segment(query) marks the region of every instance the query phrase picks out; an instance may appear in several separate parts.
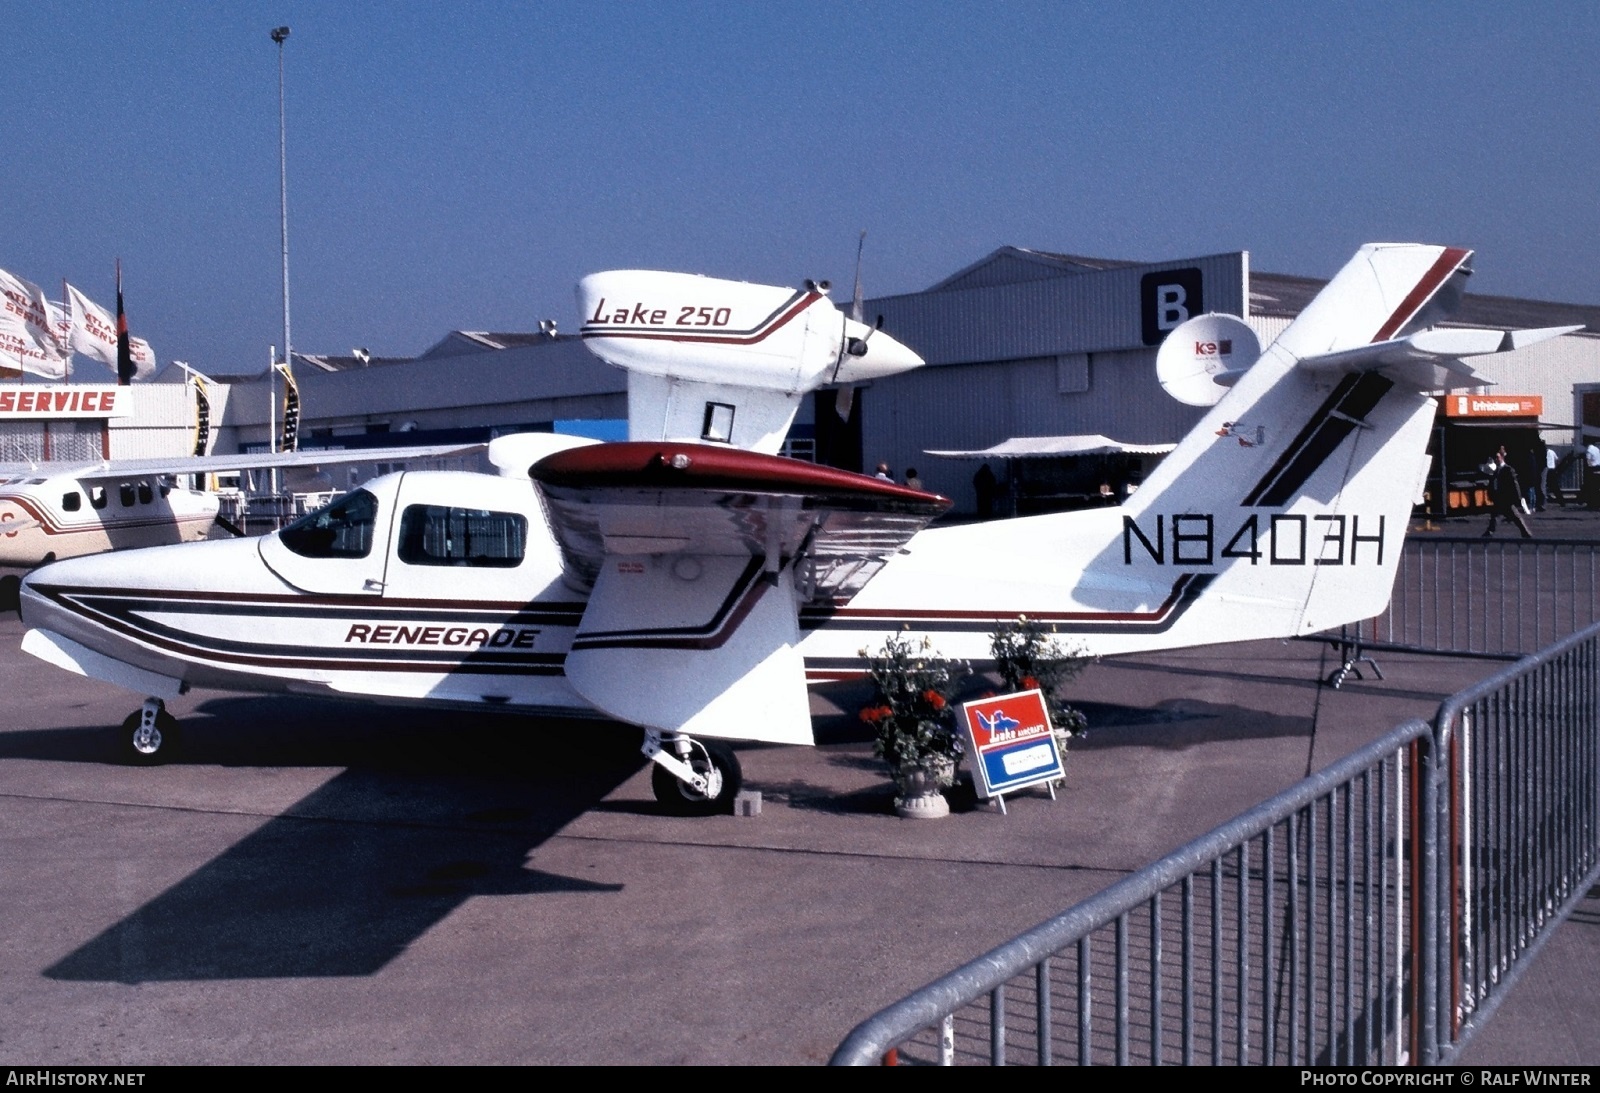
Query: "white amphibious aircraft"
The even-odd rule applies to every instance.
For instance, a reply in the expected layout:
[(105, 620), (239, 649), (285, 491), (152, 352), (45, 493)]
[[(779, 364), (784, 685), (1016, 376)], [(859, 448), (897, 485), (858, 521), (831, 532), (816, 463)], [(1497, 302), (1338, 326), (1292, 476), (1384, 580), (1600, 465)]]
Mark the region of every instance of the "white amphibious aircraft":
[(1364, 248), (1255, 362), (1213, 375), (1215, 405), (1126, 505), (923, 531), (949, 502), (890, 482), (773, 456), (801, 396), (825, 384), (851, 384), (921, 364), (905, 346), (842, 315), (815, 284), (798, 291), (636, 270), (591, 276), (578, 286), (584, 337), (599, 356), (630, 370), (630, 442), (605, 444), (527, 436), (496, 441), (501, 476), (416, 472), (384, 476), (277, 534), (78, 559), (38, 569), (23, 585), (24, 649), (59, 666), (152, 696), (123, 726), (131, 757), (163, 755), (176, 727), (161, 703), (192, 685), (548, 712), (596, 711), (643, 727), (659, 799), (682, 812), (724, 809), (741, 784), (737, 760), (721, 740), (812, 742), (805, 683), (862, 673), (862, 652), (909, 625), (947, 655), (983, 662), (994, 625), (1027, 613), (1096, 655), (1312, 633), (1377, 614), (1387, 602), (1410, 510), (1424, 476), (1434, 390), (1482, 382), (1458, 358), (1519, 346), (1556, 333), (1429, 330), (1459, 303), (1471, 252), (1436, 246), (1375, 244)]
[(31, 567), (62, 559), (114, 550), (197, 541), (210, 537), (220, 505), (217, 494), (174, 484), (185, 476), (278, 468), (322, 466), (344, 463), (401, 462), (454, 455), (483, 449), (483, 445), (454, 444), (386, 449), (303, 450), (294, 452), (84, 461), (58, 461), (0, 465), (0, 567)]

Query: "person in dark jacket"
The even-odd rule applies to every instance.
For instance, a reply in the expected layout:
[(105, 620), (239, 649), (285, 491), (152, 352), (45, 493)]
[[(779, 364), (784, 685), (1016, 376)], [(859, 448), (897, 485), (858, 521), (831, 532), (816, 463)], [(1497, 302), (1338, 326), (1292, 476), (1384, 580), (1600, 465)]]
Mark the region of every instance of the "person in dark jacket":
[(1524, 502), (1521, 487), (1514, 469), (1507, 461), (1506, 450), (1503, 446), (1495, 453), (1495, 467), (1489, 483), (1489, 489), (1492, 508), (1488, 527), (1484, 533), (1484, 538), (1494, 536), (1500, 518), (1505, 517), (1516, 525), (1524, 539), (1532, 538), (1531, 532), (1519, 509)]

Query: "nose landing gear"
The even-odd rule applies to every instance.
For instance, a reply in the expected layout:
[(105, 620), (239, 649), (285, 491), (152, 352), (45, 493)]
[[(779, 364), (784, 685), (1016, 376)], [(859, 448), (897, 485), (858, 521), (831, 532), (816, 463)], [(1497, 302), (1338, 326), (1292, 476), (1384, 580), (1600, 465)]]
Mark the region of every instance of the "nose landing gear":
[(736, 755), (731, 748), (719, 741), (700, 741), (682, 734), (670, 734), (665, 737), (657, 730), (646, 730), (642, 752), (656, 764), (652, 772), (652, 789), (658, 801), (666, 811), (676, 815), (695, 816), (732, 812), (734, 800), (742, 787), (742, 771)]

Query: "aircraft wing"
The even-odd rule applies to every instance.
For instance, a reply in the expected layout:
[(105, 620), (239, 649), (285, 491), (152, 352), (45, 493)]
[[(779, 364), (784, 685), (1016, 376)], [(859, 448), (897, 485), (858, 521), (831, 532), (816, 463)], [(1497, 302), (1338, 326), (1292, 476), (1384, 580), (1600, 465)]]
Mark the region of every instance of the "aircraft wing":
[(274, 468), (327, 466), (347, 463), (400, 462), (467, 454), (484, 450), (486, 443), (465, 443), (383, 448), (331, 448), (272, 453), (244, 453), (204, 456), (183, 456), (93, 461), (62, 460), (0, 464), (0, 477), (69, 475), (81, 479), (145, 475), (230, 473), (237, 471)]
[(567, 679), (583, 697), (611, 716), (649, 727), (710, 737), (795, 742), (812, 741), (797, 620), (800, 603), (819, 597), (849, 597), (918, 531), (950, 507), (947, 499), (878, 479), (774, 456), (697, 443), (638, 442), (597, 445), (558, 453), (536, 463), (531, 471), (562, 549), (568, 580), (593, 590), (565, 665)]

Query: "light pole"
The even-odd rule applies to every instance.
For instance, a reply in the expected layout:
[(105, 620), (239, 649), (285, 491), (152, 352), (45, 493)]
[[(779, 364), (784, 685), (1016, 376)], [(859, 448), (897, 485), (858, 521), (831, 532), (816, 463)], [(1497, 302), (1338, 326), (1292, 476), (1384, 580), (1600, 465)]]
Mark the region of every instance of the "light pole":
[[(289, 26), (279, 26), (270, 32), (271, 39), (278, 47), (280, 126), (280, 209), (283, 305), (283, 368), (289, 369), (291, 358), (290, 294), (287, 206), (285, 85), (283, 44), (290, 34)], [(269, 435), (269, 451), (275, 451), (277, 446), (276, 435)], [(270, 397), (275, 405), (275, 382), (269, 382)], [(275, 431), (275, 422), (268, 428)]]

